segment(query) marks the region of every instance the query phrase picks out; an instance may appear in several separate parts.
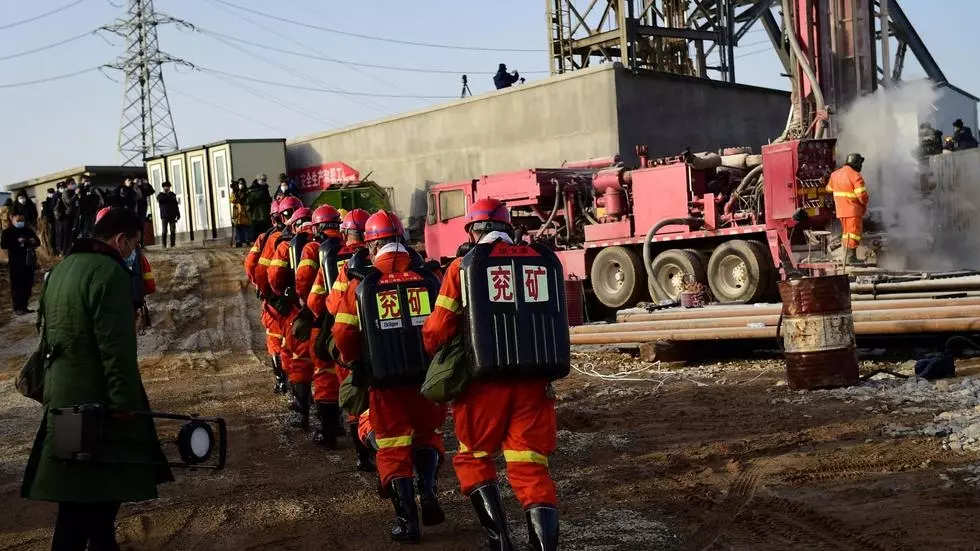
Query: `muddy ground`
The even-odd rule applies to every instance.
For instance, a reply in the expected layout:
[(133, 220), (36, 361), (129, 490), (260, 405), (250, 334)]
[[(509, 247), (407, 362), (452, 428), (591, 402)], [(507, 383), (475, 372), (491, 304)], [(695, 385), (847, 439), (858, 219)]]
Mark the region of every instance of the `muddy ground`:
[[(574, 375), (558, 383), (560, 446), (551, 463), (562, 501), (562, 549), (812, 550), (977, 549), (980, 538), (980, 454), (968, 426), (957, 443), (947, 430), (932, 428), (939, 419), (973, 414), (977, 395), (969, 379), (933, 389), (933, 383), (885, 380), (859, 391), (796, 393), (782, 385), (779, 361), (745, 360), (672, 369), (643, 363), (616, 351), (577, 351)], [(284, 401), (272, 394), (256, 300), (244, 285), (240, 253), (224, 248), (151, 254), (161, 292), (153, 297), (154, 326), (139, 342), (143, 375), (154, 409), (224, 416), (230, 427), (228, 468), (222, 472), (180, 472), (177, 482), (162, 487), (160, 500), (124, 506), (117, 529), (124, 549), (396, 549), (386, 538), (391, 506), (376, 497), (373, 480), (354, 471), (349, 450), (330, 452), (312, 446), (307, 436), (287, 427)], [(41, 411), (14, 391), (10, 382), (25, 355), (33, 349), (32, 316), (5, 321), (0, 367), (0, 549), (44, 549), (48, 545), (55, 507), (19, 500), (19, 483)], [(441, 491), (449, 520), (424, 532), (423, 550), (479, 550), (480, 531), (467, 501), (459, 495), (451, 470), (444, 470)], [(521, 538), (525, 532), (518, 506), (507, 492), (512, 530)], [(864, 370), (880, 367), (909, 371), (909, 362), (863, 362)], [(974, 376), (980, 369), (967, 361), (959, 371)], [(604, 380), (595, 375), (617, 373), (625, 380)]]

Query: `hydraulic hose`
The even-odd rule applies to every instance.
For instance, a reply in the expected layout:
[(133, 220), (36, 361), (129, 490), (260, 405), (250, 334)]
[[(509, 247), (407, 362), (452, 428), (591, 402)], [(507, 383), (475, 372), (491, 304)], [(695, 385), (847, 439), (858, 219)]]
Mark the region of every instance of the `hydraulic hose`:
[[(790, 0), (782, 0), (782, 6), (785, 26), (784, 33), (788, 38), (792, 52), (796, 60), (807, 79), (810, 83), (813, 90), (817, 111), (824, 111), (826, 106), (823, 95), (815, 74), (809, 63), (805, 58), (792, 22), (790, 4)], [(823, 125), (818, 123), (816, 126), (814, 137), (818, 139), (823, 138)]]
[(731, 197), (724, 209), (725, 214), (729, 214), (733, 208), (736, 201), (750, 184), (757, 180), (760, 174), (762, 173), (763, 165), (760, 165), (754, 168), (747, 173), (731, 196)]
[(536, 237), (540, 238), (547, 229), (552, 223), (558, 211), (561, 199), (563, 195), (561, 192), (561, 185), (556, 181), (554, 181), (555, 186), (555, 201), (552, 210), (548, 217), (544, 222), (538, 232)]
[(686, 225), (691, 226), (701, 223), (696, 218), (687, 217), (685, 218), (671, 218), (660, 220), (647, 232), (643, 246), (643, 259), (645, 270), (649, 280), (653, 280), (654, 276), (652, 268), (652, 262), (650, 246), (652, 237), (662, 228), (669, 225)]

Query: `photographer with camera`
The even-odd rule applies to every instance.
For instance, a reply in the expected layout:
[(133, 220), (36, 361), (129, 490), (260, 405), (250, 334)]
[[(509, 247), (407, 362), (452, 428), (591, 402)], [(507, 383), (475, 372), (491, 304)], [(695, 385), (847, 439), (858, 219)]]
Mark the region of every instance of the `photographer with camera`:
[(521, 79), (517, 71), (514, 71), (508, 74), (506, 64), (500, 63), (497, 72), (493, 78), (496, 89), (500, 89), (510, 87), (516, 82)]
[(23, 498), (59, 503), (51, 549), (119, 549), (115, 541), (115, 523), (120, 504), (157, 498), (157, 484), (173, 480), (151, 418), (131, 415), (108, 415), (101, 426), (101, 454), (105, 462), (64, 462), (55, 458), (56, 408), (67, 408), (77, 404), (100, 404), (112, 413), (150, 410), (137, 363), (137, 344), (130, 272), (124, 266), (136, 256), (144, 224), (134, 209), (109, 209), (95, 224), (93, 238), (79, 238), (61, 263), (48, 274), (40, 301), (38, 324), (41, 331), (40, 351), (45, 370), (43, 393), (44, 415), (27, 464), (22, 490)]

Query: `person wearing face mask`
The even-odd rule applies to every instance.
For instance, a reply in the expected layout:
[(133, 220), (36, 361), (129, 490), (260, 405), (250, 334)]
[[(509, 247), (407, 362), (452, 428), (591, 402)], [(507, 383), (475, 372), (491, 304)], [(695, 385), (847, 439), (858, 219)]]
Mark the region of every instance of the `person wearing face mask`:
[(104, 199), (100, 191), (91, 184), (91, 179), (87, 176), (83, 176), (81, 182), (81, 186), (78, 190), (79, 218), (79, 228), (78, 232), (80, 237), (91, 237), (94, 227), (96, 214), (104, 205)]
[(11, 292), (14, 314), (23, 315), (33, 312), (28, 307), (34, 280), (36, 265), (36, 248), (40, 246), (40, 240), (32, 229), (28, 227), (24, 216), (15, 214), (11, 218), (12, 225), (0, 234), (0, 248), (7, 250)]
[(17, 193), (15, 201), (13, 205), (12, 214), (19, 215), (24, 217), (27, 225), (33, 228), (37, 228), (38, 216), (38, 211), (34, 202), (30, 199), (25, 191), (22, 190)]
[(45, 197), (41, 202), (41, 212), (38, 227), (42, 245), (48, 254), (58, 254), (54, 250), (54, 229), (55, 225), (54, 210), (55, 198), (56, 194), (54, 188), (48, 188)]
[(111, 206), (123, 208), (136, 212), (138, 211), (139, 196), (135, 187), (135, 179), (131, 177), (125, 177), (123, 184), (119, 185), (113, 194), (110, 202)]
[(256, 178), (249, 187), (245, 199), (246, 209), (252, 225), (251, 235), (256, 238), (270, 229), (272, 225), (272, 221), (270, 217), (270, 212), (273, 202), (268, 186), (260, 178)]
[(285, 197), (299, 197), (299, 194), (290, 185), (289, 180), (287, 175), (283, 173), (279, 175), (279, 184), (275, 194), (275, 199), (280, 200)]
[[(139, 243), (143, 225), (136, 213), (125, 209), (110, 209), (96, 224), (92, 238), (79, 238), (63, 261), (48, 274), (38, 309), (47, 361), (43, 400), (44, 410), (97, 402), (110, 411), (152, 411), (143, 385), (137, 363), (137, 340), (129, 274), (123, 259), (132, 256)], [(101, 436), (103, 452), (120, 463), (61, 462), (52, 458), (51, 420), (45, 413), (33, 445), (21, 489), (22, 498), (58, 503), (51, 549), (119, 549), (115, 539), (115, 522), (121, 503), (157, 499), (157, 484), (173, 480), (151, 418), (108, 416), (104, 422)]]

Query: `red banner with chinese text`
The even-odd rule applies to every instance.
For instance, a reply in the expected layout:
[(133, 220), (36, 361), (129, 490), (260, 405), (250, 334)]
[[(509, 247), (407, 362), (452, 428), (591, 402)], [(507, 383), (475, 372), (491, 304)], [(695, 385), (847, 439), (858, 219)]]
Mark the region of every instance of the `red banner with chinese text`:
[(323, 190), (335, 185), (360, 181), (360, 175), (358, 171), (343, 162), (335, 161), (316, 166), (293, 170), (289, 170), (289, 176), (295, 180), (299, 192), (310, 192)]

